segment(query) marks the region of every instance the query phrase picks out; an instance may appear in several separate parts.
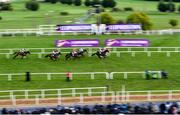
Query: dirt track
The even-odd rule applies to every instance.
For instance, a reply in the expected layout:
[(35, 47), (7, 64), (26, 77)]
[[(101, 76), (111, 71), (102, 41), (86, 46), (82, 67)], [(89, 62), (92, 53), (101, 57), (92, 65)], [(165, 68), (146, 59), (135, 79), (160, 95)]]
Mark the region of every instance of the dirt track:
[(120, 96), (87, 96), (82, 98), (78, 97), (69, 97), (57, 98), (53, 98), (35, 99), (15, 99), (17, 100), (13, 102), (12, 100), (0, 100), (0, 107), (7, 107), (24, 106), (33, 106), (56, 105), (61, 104), (65, 105), (80, 104), (87, 104), (104, 103), (118, 103), (131, 102), (135, 102), (152, 101), (165, 101), (180, 100), (180, 94), (173, 94), (173, 95), (169, 97), (169, 95), (162, 94), (157, 94), (155, 95), (151, 95), (151, 97), (147, 97), (147, 95), (132, 95), (124, 97)]

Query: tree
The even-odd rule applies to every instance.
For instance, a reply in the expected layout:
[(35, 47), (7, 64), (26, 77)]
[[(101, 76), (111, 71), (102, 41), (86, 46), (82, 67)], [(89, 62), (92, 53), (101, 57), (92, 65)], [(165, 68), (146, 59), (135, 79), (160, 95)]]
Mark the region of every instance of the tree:
[(174, 27), (178, 25), (178, 20), (174, 19), (170, 19), (172, 20), (169, 20), (169, 24)]
[(114, 24), (115, 23), (115, 19), (109, 14), (107, 13), (103, 13), (99, 16), (101, 16), (100, 19), (101, 19), (101, 23), (104, 24)]
[(85, 0), (84, 5), (87, 6), (91, 6), (91, 4), (92, 4), (90, 0)]
[(178, 11), (180, 14), (180, 6), (179, 4)]
[(113, 0), (103, 0), (101, 3), (103, 7), (107, 8), (108, 7), (112, 8), (116, 6), (116, 2)]
[(0, 11), (4, 11), (2, 10), (6, 11), (10, 11), (13, 10), (13, 9), (10, 3), (8, 2), (0, 2)]
[(172, 12), (176, 11), (175, 10), (175, 4), (170, 0), (166, 7), (167, 9), (167, 11)]
[(145, 30), (150, 30), (152, 27), (152, 22), (151, 24), (149, 17), (144, 13), (138, 12), (136, 13), (130, 14), (127, 18), (126, 22), (129, 23), (141, 24), (142, 25), (142, 29)]
[(96, 5), (100, 5), (101, 3), (101, 1), (99, 0), (93, 0), (91, 5), (93, 6)]
[(36, 0), (33, 0), (29, 1), (25, 3), (25, 7), (29, 10), (33, 11), (37, 11), (39, 8), (39, 4)]
[(66, 4), (70, 5), (74, 2), (72, 0), (66, 0)]
[(56, 0), (50, 0), (51, 3), (54, 4), (58, 1)]
[(81, 0), (74, 0), (74, 5), (77, 6), (81, 6), (82, 3)]
[(158, 5), (159, 6), (157, 6), (159, 11), (162, 12), (166, 12), (167, 10), (167, 5), (163, 2), (165, 1), (161, 0)]
[(59, 1), (63, 4), (66, 4), (66, 0), (61, 0)]

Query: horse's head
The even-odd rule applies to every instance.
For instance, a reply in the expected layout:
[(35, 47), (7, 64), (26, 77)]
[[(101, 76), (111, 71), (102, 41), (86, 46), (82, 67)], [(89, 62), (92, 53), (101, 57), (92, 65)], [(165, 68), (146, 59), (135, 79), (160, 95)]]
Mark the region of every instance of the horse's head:
[(88, 53), (87, 49), (85, 49), (82, 51)]
[(30, 54), (31, 54), (30, 51), (26, 51), (23, 53)]

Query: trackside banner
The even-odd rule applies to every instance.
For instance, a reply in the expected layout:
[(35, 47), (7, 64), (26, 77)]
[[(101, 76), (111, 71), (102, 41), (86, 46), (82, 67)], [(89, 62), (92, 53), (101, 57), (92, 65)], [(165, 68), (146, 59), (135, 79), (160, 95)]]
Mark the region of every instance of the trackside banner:
[(140, 24), (115, 24), (113, 25), (106, 25), (106, 30), (109, 31), (122, 30), (128, 30), (126, 31), (130, 30), (128, 31), (133, 30), (141, 30), (142, 29)]
[(57, 26), (56, 30), (60, 32), (70, 32), (83, 31), (91, 31), (91, 24), (67, 24), (65, 25), (57, 25)]
[(58, 47), (98, 47), (99, 45), (99, 40), (97, 39), (82, 39), (80, 40), (56, 40), (55, 42), (55, 46)]
[(105, 45), (109, 47), (148, 47), (150, 43), (149, 44), (149, 40), (145, 39), (106, 39), (105, 41)]

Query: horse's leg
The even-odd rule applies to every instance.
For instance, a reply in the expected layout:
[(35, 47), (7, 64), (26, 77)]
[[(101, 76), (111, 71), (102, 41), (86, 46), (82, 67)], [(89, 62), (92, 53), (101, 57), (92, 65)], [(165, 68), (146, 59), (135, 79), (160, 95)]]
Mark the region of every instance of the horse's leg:
[(93, 56), (97, 54), (98, 53), (94, 53), (90, 56)]
[(17, 54), (12, 58), (15, 59), (18, 55)]

